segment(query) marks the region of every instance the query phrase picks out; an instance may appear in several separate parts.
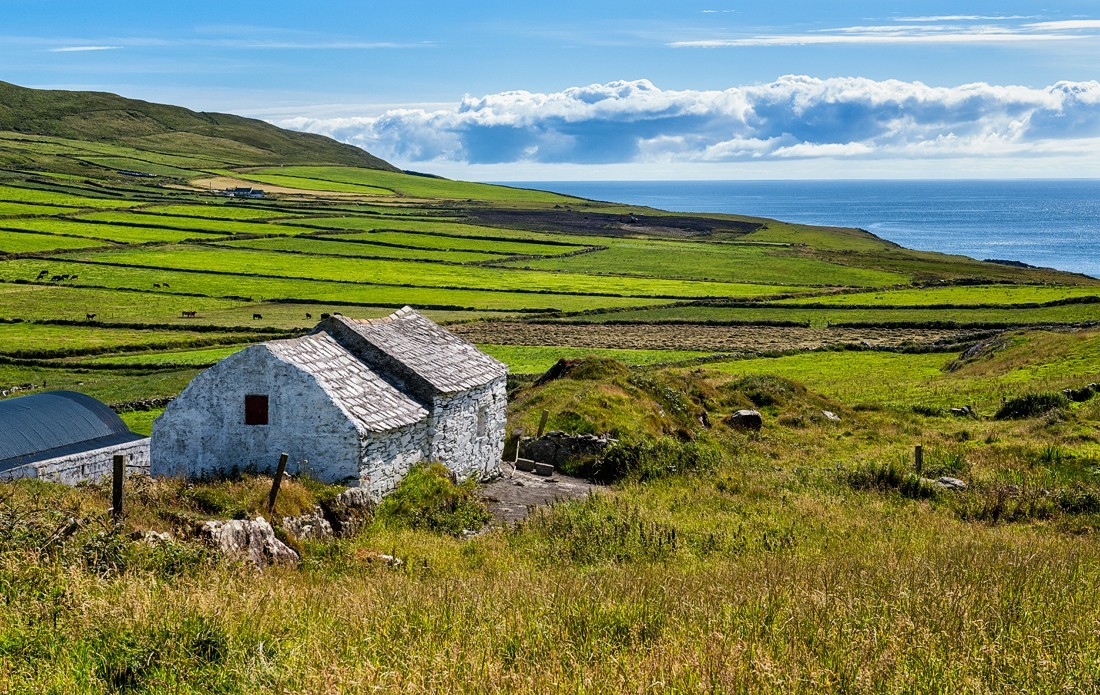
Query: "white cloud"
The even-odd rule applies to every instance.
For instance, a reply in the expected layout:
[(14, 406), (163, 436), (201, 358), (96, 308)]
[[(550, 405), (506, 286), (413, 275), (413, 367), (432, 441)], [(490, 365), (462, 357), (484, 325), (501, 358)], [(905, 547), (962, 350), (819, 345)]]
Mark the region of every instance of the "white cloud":
[(417, 108), (391, 109), (381, 114), (355, 117), (301, 117), (277, 122), (281, 125), (327, 135), (360, 146), (411, 169), (430, 164), (495, 165), (674, 165), (828, 159), (848, 161), (1002, 157), (1100, 158), (1100, 81), (1060, 82), (1042, 89), (977, 83), (951, 87), (934, 87), (918, 82), (786, 75), (770, 83), (719, 90), (663, 90), (645, 79), (575, 87), (552, 93), (515, 91), (465, 98), (455, 107), (433, 109)]
[(67, 46), (48, 49), (49, 52), (83, 52), (96, 51), (117, 50), (122, 48), (121, 46), (101, 45), (87, 45), (83, 46)]

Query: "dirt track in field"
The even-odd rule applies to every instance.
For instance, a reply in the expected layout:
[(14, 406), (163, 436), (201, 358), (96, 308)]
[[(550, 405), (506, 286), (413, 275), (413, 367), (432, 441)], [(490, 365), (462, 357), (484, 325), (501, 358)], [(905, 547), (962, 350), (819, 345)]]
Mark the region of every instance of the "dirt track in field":
[(929, 344), (941, 341), (953, 342), (965, 339), (975, 331), (940, 329), (826, 328), (756, 326), (645, 325), (606, 325), (528, 324), (516, 322), (479, 322), (450, 325), (447, 329), (473, 342), (490, 344), (627, 349), (665, 349), (724, 352), (759, 352), (812, 349), (829, 345), (866, 343), (875, 346), (896, 346), (905, 343)]

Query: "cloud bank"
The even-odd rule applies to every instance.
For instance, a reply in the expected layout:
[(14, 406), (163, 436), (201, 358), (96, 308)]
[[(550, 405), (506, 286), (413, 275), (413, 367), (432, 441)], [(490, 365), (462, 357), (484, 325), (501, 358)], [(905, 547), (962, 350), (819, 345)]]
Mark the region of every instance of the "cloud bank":
[(330, 136), (406, 166), (439, 163), (486, 165), (524, 163), (581, 165), (667, 163), (720, 163), (828, 159), (859, 160), (890, 159), (1074, 157), (1100, 155), (1100, 82), (1059, 82), (1043, 89), (978, 83), (952, 87), (933, 87), (917, 82), (855, 78), (820, 79), (790, 74), (768, 84), (729, 88), (721, 91), (662, 90), (647, 80), (622, 81), (571, 88), (555, 93), (512, 91), (464, 99), (455, 107), (443, 109), (400, 108), (365, 117), (302, 117), (280, 120), (279, 125)]

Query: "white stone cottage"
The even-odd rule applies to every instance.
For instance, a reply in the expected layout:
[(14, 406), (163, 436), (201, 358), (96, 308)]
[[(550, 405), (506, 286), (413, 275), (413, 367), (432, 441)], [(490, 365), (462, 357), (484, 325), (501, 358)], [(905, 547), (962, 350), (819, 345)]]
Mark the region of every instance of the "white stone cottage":
[(289, 472), (297, 472), (300, 461), (307, 460), (307, 472), (321, 480), (359, 485), (379, 496), (393, 489), (415, 463), (426, 460), (443, 462), (462, 479), (497, 470), (503, 450), (506, 404), (506, 366), (406, 306), (387, 318), (361, 321), (337, 315), (324, 319), (308, 336), (257, 344), (232, 355), (196, 377), (154, 423), (151, 447), (151, 474), (188, 477), (213, 477), (235, 470), (273, 471), (281, 451), (289, 454)]

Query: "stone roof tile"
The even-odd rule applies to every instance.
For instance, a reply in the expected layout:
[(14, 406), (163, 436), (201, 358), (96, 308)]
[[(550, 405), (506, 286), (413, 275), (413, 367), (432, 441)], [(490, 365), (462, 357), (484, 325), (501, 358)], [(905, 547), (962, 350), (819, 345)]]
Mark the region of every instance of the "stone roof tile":
[(341, 316), (333, 317), (358, 334), (375, 347), (404, 365), (443, 393), (453, 393), (484, 385), (507, 374), (507, 366), (477, 349), (473, 344), (451, 333), (407, 306), (385, 318), (366, 320), (356, 320)]
[(271, 341), (264, 344), (274, 355), (312, 375), (337, 404), (366, 430), (380, 432), (416, 423), (427, 417), (427, 411), (416, 402), (393, 387), (349, 352), (327, 333), (317, 333), (294, 339)]

